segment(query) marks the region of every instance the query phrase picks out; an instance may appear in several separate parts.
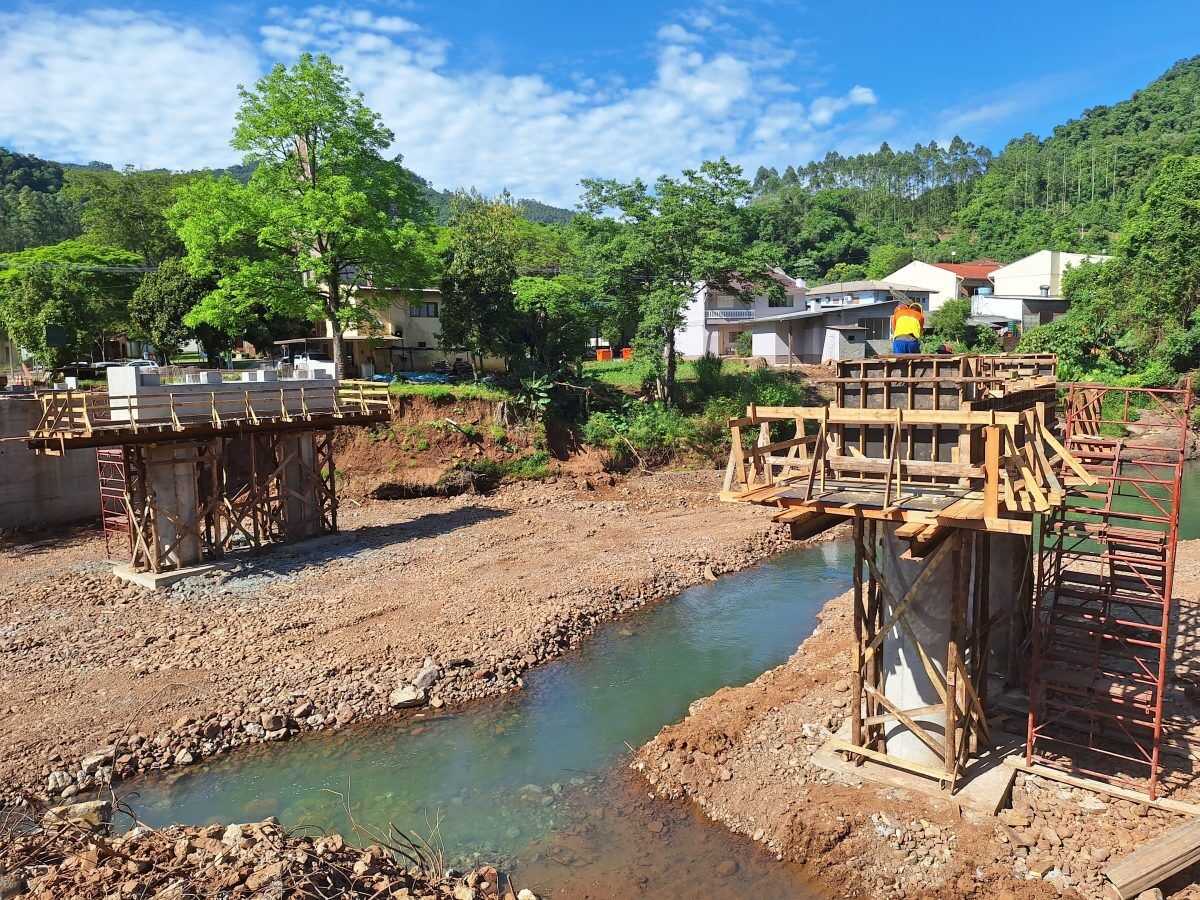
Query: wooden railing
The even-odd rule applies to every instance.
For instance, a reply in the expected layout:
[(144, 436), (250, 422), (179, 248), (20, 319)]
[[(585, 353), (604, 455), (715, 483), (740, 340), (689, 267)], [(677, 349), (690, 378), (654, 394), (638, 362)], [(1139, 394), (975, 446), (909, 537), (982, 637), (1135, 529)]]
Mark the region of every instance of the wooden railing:
[[(980, 498), (982, 517), (995, 518), (1007, 513), (1044, 512), (1062, 503), (1065, 477), (1093, 484), (1094, 479), (1049, 430), (1037, 407), (1015, 412), (956, 410), (854, 409), (835, 407), (758, 407), (751, 404), (745, 417), (730, 420), (731, 446), (723, 493), (724, 499), (740, 499), (766, 488), (784, 486), (803, 491), (802, 500), (811, 502), (831, 485), (871, 493), (887, 509), (905, 496), (932, 490)], [(937, 459), (939, 443), (934, 429), (953, 429), (949, 459)], [(923, 459), (914, 456), (914, 432), (920, 429), (931, 458)], [(794, 428), (793, 437), (773, 440), (770, 429), (780, 422)], [(745, 447), (744, 429), (758, 427), (758, 435), (753, 444)], [(849, 428), (864, 439), (858, 447), (848, 438)], [(865, 429), (871, 429), (875, 435), (868, 444)]]
[(349, 381), (299, 385), (285, 381), (247, 384), (236, 389), (199, 390), (190, 385), (183, 389), (115, 397), (103, 391), (56, 391), (39, 394), (43, 413), (31, 437), (49, 437), (85, 435), (111, 430), (135, 433), (146, 430), (184, 430), (190, 426), (227, 427), (237, 425), (347, 418), (388, 412), (391, 406), (387, 385), (369, 382)]

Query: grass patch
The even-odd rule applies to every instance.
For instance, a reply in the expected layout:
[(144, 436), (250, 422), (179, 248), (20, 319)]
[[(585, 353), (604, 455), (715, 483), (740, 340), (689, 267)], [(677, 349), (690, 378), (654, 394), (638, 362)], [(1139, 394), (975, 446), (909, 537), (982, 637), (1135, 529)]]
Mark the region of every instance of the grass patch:
[(515, 459), (499, 460), (482, 459), (458, 464), (452, 471), (460, 473), (468, 473), (483, 483), (499, 484), (503, 481), (540, 480), (550, 477), (555, 474), (550, 464), (550, 457), (547, 451), (542, 450), (523, 455)]
[(469, 399), (473, 400), (498, 401), (512, 399), (514, 395), (511, 391), (493, 384), (481, 383), (464, 383), (451, 385), (437, 384), (419, 384), (401, 381), (394, 381), (389, 386), (389, 392), (399, 396), (417, 396), (439, 402)]

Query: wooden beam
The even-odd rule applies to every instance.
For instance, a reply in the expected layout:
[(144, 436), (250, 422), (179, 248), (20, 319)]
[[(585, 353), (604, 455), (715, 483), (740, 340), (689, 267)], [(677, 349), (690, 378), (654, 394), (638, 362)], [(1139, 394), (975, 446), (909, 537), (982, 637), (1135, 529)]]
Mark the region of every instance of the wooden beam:
[(802, 520), (789, 523), (791, 531), (791, 540), (808, 540), (839, 524), (843, 521), (843, 517), (834, 515), (820, 514)]
[(1114, 886), (1123, 900), (1127, 900), (1151, 888), (1200, 860), (1200, 819), (1194, 819), (1142, 844), (1137, 849), (1104, 870), (1104, 874)]
[(903, 769), (943, 782), (948, 781), (948, 776), (943, 772), (932, 766), (906, 760), (864, 747), (857, 747), (844, 739), (833, 737), (826, 741), (826, 746), (834, 750), (848, 753), (852, 756), (859, 755), (887, 765)]

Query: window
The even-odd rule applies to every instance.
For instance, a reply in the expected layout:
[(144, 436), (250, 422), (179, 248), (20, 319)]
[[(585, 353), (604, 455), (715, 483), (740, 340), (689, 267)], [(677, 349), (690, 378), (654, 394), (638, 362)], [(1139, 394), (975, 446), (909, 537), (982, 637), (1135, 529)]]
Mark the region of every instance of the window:
[(857, 325), (865, 329), (865, 340), (879, 340), (885, 338), (884, 327), (887, 320), (878, 317), (864, 318), (857, 319)]
[(793, 308), (793, 299), (790, 295), (781, 299), (773, 297), (768, 297), (768, 307), (773, 308)]
[(424, 302), (412, 307), (411, 315), (414, 317), (422, 317), (437, 318), (439, 314), (438, 307), (438, 303), (433, 301)]

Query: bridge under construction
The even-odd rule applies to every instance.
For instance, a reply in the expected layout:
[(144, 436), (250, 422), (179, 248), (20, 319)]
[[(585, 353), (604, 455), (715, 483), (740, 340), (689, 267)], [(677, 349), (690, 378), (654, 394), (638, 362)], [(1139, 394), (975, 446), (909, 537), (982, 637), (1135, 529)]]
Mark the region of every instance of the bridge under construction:
[(846, 760), (906, 771), (955, 792), (972, 759), (1003, 744), (1020, 749), (1009, 761), (1034, 771), (1153, 800), (1169, 792), (1171, 768), (1163, 764), (1164, 703), (1172, 641), (1172, 590), (1191, 385), (1152, 389), (1057, 383), (1053, 356), (891, 356), (847, 361), (836, 365), (833, 403), (818, 407), (748, 407), (745, 416), (731, 420), (732, 446), (721, 498), (764, 505), (801, 540), (850, 522), (855, 547), (852, 688), (849, 728), (829, 743)]

